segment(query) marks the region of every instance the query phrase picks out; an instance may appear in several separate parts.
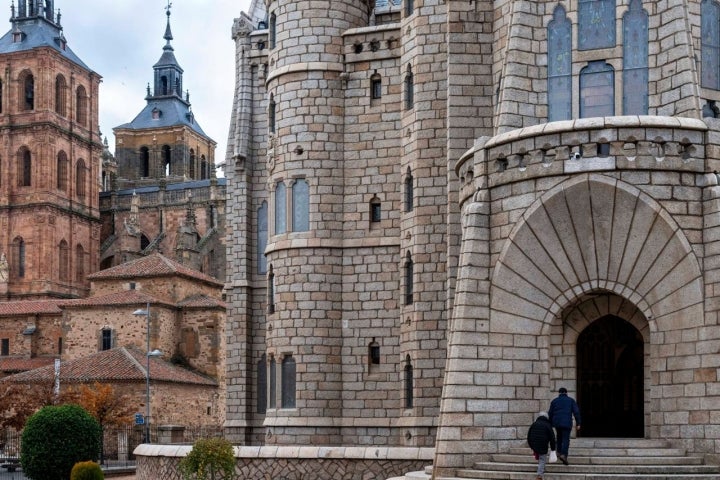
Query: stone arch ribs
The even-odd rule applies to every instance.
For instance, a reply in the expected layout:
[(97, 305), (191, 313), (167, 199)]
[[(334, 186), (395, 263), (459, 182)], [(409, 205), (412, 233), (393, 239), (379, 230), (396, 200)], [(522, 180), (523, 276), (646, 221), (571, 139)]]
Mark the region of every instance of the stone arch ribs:
[(600, 290), (611, 291), (635, 304), (651, 322), (656, 322), (658, 330), (672, 330), (702, 325), (703, 286), (699, 264), (686, 237), (675, 221), (655, 200), (629, 184), (597, 174), (579, 176), (565, 182), (548, 191), (529, 208), (512, 231), (501, 252), (493, 273), (491, 291), (491, 330), (501, 333), (547, 333), (547, 327), (560, 313), (562, 308), (574, 302), (581, 294)]

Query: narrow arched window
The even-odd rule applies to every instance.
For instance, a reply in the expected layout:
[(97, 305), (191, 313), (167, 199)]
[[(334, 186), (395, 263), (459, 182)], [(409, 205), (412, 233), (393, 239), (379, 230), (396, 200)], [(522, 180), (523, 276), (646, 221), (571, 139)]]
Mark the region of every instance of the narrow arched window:
[(714, 0), (703, 0), (701, 4), (701, 87), (720, 90), (720, 3)]
[(100, 350), (103, 351), (109, 350), (113, 348), (114, 344), (115, 337), (114, 332), (111, 328), (107, 327), (100, 330)]
[(269, 30), (268, 34), (269, 48), (271, 49), (275, 48), (276, 44), (276, 17), (275, 13), (271, 13), (269, 20)]
[(309, 187), (307, 181), (304, 179), (297, 179), (294, 183), (292, 189), (292, 197), (293, 231), (298, 232), (309, 231)]
[(414, 0), (405, 0), (405, 15), (406, 17), (412, 15), (414, 12)]
[(585, 50), (615, 47), (616, 41), (616, 0), (579, 0), (578, 7), (578, 50)]
[(265, 250), (267, 246), (268, 236), (268, 206), (266, 201), (263, 201), (258, 211), (258, 217), (257, 222), (258, 226), (257, 233), (257, 257), (258, 273), (263, 274), (267, 273), (267, 259), (265, 255)]
[(404, 297), (405, 305), (412, 305), (414, 300), (414, 268), (413, 261), (409, 252), (408, 252), (406, 256), (404, 267), (404, 274), (405, 292)]
[(76, 91), (76, 120), (80, 125), (87, 126), (88, 112), (88, 101), (86, 91), (83, 86), (79, 86)]
[(17, 163), (18, 167), (18, 186), (23, 187), (32, 185), (32, 160), (30, 151), (23, 146), (18, 153)]
[(11, 271), (11, 275), (15, 278), (25, 278), (25, 272), (26, 248), (24, 240), (22, 237), (16, 237), (13, 241)]
[(64, 151), (60, 151), (57, 156), (57, 189), (67, 193), (68, 183), (68, 159), (66, 154)]
[(276, 366), (275, 358), (271, 354), (269, 362), (269, 403), (269, 408), (276, 409), (277, 394), (276, 389), (277, 389)]
[(141, 250), (145, 250), (150, 244), (150, 240), (145, 234), (141, 234), (140, 241), (140, 248)]
[(276, 127), (276, 104), (273, 96), (271, 93), (268, 109), (268, 127), (270, 132), (274, 134)]
[(295, 408), (296, 404), (296, 363), (292, 355), (287, 355), (282, 359), (281, 372), (281, 408)]
[(171, 148), (167, 145), (162, 145), (162, 157), (164, 172), (166, 177), (171, 175), (172, 171), (171, 166)]
[(409, 355), (406, 355), (404, 370), (404, 408), (407, 409), (413, 408), (414, 398), (414, 380), (413, 367)]
[(143, 146), (140, 150), (140, 171), (141, 177), (150, 177), (150, 164), (149, 151), (148, 147)]
[(649, 106), (649, 83), (648, 62), (649, 52), (648, 29), (648, 13), (643, 9), (641, 0), (631, 0), (627, 11), (623, 17), (623, 115), (647, 115)]
[(590, 62), (580, 72), (580, 117), (584, 118), (610, 116), (614, 115), (614, 68), (603, 60)]
[(414, 104), (414, 82), (412, 69), (408, 65), (405, 80), (405, 109), (408, 110), (413, 108)]
[(370, 93), (371, 99), (376, 100), (382, 98), (382, 77), (376, 73), (371, 76), (370, 81)]
[(189, 178), (195, 180), (196, 178), (196, 155), (194, 149), (190, 149), (189, 170)]
[(85, 281), (85, 252), (83, 246), (78, 244), (76, 247), (75, 258), (75, 282), (81, 283)]
[(25, 111), (33, 110), (35, 103), (34, 80), (34, 76), (29, 72), (25, 72), (22, 77), (21, 83), (22, 87), (21, 91), (22, 93), (21, 102), (20, 100), (21, 109)]
[(3, 111), (3, 107), (4, 89), (4, 85), (2, 81), (0, 79), (0, 113), (4, 112)]
[(271, 314), (275, 312), (275, 277), (272, 266), (270, 266), (268, 271), (267, 280), (267, 313)]
[(267, 390), (267, 359), (266, 354), (263, 353), (257, 364), (257, 401), (256, 412), (262, 414), (266, 413), (267, 407), (267, 399), (268, 395)]
[(58, 355), (62, 355), (63, 351), (63, 341), (62, 337), (59, 337), (57, 343), (57, 353)]
[(57, 75), (55, 83), (55, 112), (60, 115), (65, 116), (67, 115), (66, 104), (66, 94), (67, 84), (64, 75)]
[(548, 121), (568, 120), (572, 118), (572, 89), (571, 66), (572, 54), (571, 44), (572, 28), (570, 20), (566, 17), (566, 12), (563, 6), (559, 5), (554, 9), (553, 18), (547, 26), (548, 38)]
[(86, 182), (87, 184), (86, 166), (84, 160), (79, 159), (76, 165), (76, 194), (78, 198), (84, 198), (86, 194)]
[(160, 80), (161, 84), (161, 90), (160, 94), (164, 96), (164, 95), (168, 95), (168, 80), (167, 76), (161, 76)]
[(406, 212), (411, 212), (414, 207), (414, 185), (413, 180), (414, 180), (409, 168), (404, 182), (404, 206)]
[(59, 270), (59, 277), (61, 281), (67, 281), (69, 278), (69, 250), (67, 242), (64, 240), (62, 240), (59, 245), (59, 262), (58, 266)]
[(368, 346), (368, 372), (373, 373), (378, 371), (380, 363), (380, 346), (374, 337)]
[(382, 218), (382, 205), (379, 199), (375, 195), (371, 200), (369, 206), (370, 216), (369, 214), (370, 220), (370, 228), (374, 227), (381, 222)]
[(200, 161), (201, 179), (205, 179), (209, 178), (209, 172), (208, 163), (206, 160), (204, 155), (201, 155)]
[(284, 183), (281, 181), (276, 183), (275, 194), (275, 230), (274, 234), (284, 234), (287, 230), (287, 221), (286, 188)]

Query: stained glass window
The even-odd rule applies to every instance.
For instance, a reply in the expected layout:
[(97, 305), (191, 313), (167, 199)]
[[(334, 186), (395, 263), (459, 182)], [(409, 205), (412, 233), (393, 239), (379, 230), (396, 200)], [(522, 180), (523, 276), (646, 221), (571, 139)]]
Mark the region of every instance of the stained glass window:
[(701, 55), (702, 61), (701, 86), (705, 88), (716, 89), (720, 89), (720, 3), (714, 0), (703, 0), (701, 6)]
[(603, 60), (590, 62), (580, 71), (580, 118), (610, 116), (614, 115), (614, 68)]
[(629, 7), (623, 18), (623, 115), (646, 115), (648, 111), (648, 13), (643, 9), (641, 0), (631, 0)]
[(548, 25), (548, 120), (553, 121), (570, 119), (572, 115), (571, 54), (571, 21), (567, 18), (565, 10), (561, 5), (554, 10), (553, 19)]
[(614, 47), (616, 43), (616, 22), (615, 18), (616, 12), (616, 4), (615, 0), (579, 0), (578, 11), (578, 50), (587, 50)]

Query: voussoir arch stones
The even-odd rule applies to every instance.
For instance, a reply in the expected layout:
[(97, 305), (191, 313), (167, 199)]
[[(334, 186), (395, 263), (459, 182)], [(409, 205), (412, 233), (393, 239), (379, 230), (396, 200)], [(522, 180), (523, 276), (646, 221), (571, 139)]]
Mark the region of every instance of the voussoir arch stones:
[(600, 291), (612, 292), (634, 303), (649, 321), (651, 331), (693, 327), (703, 324), (703, 285), (699, 264), (685, 235), (671, 215), (655, 200), (632, 185), (597, 173), (575, 177), (556, 186), (544, 194), (529, 207), (514, 227), (501, 251), (492, 276), (491, 295), (491, 331), (528, 334), (547, 334), (549, 326), (564, 308), (573, 303), (583, 294)]

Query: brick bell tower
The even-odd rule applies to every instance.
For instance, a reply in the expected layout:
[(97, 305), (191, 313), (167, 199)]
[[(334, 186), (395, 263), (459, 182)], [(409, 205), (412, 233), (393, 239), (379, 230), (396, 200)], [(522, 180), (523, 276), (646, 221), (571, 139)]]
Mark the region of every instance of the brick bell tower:
[(100, 222), (98, 205), (100, 157), (103, 150), (98, 128), (98, 91), (101, 77), (81, 61), (69, 47), (60, 22), (60, 13), (55, 13), (53, 0), (22, 0), (11, 6), (11, 28), (0, 40), (0, 62), (4, 67), (0, 80), (0, 254), (5, 254), (8, 264), (8, 278), (0, 277), (2, 300), (83, 297), (90, 291), (86, 275), (97, 270)]

